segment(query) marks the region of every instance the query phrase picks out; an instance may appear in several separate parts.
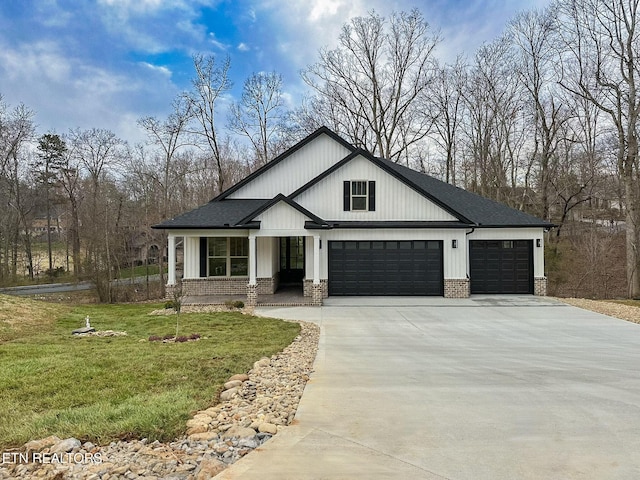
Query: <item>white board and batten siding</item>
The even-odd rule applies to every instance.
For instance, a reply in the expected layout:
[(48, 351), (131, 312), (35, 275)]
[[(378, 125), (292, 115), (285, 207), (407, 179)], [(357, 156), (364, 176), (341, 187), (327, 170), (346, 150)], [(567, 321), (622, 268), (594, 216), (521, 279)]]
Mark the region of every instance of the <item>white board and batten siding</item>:
[[(455, 221), (458, 220), (448, 212), (391, 175), (364, 157), (358, 156), (296, 197), (294, 201), (321, 218), (327, 220), (364, 221)], [(375, 199), (375, 211), (344, 211), (343, 204), (344, 193), (343, 188), (343, 181), (376, 181)]]
[(256, 237), (257, 261), (257, 278), (268, 278), (273, 276), (279, 269), (278, 261), (279, 249), (279, 238), (275, 237)]
[(272, 198), (281, 193), (285, 195), (290, 194), (347, 156), (351, 151), (327, 135), (323, 134), (282, 160), (277, 164), (265, 171), (260, 175), (228, 196), (229, 199), (267, 199)]
[(260, 230), (255, 232), (256, 236), (304, 236), (308, 234), (308, 231), (304, 229), (305, 222), (311, 219), (282, 200), (269, 208), (254, 218), (254, 220), (260, 221)]
[[(476, 228), (473, 232), (468, 235), (468, 240), (531, 240), (533, 243), (533, 255), (534, 277), (544, 277), (544, 230), (540, 227), (534, 227), (530, 228)], [(540, 247), (537, 247), (537, 240), (540, 240)]]

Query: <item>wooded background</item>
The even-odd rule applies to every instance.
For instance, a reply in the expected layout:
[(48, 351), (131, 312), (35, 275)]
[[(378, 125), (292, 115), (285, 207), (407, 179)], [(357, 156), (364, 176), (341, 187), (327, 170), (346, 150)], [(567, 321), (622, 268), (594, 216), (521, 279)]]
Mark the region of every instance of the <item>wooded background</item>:
[[(323, 50), (301, 74), (308, 88), (307, 96), (293, 109), (284, 103), (282, 77), (276, 72), (254, 74), (245, 80), (241, 98), (225, 111), (227, 122), (219, 124), (221, 100), (230, 88), (230, 59), (195, 54), (191, 89), (170, 100), (171, 112), (166, 118), (142, 117), (137, 122), (148, 134), (148, 142), (132, 146), (104, 128), (75, 129), (62, 134), (36, 131), (33, 109), (14, 98), (0, 100), (0, 285), (13, 285), (22, 278), (46, 278), (68, 270), (74, 278), (94, 280), (102, 301), (119, 300), (109, 280), (134, 264), (162, 263), (166, 252), (166, 235), (149, 226), (204, 203), (324, 124), (358, 147), (558, 224), (548, 235), (545, 255), (550, 295), (640, 298), (639, 254), (640, 228), (638, 166), (638, 117), (640, 113), (640, 0), (565, 0), (543, 10), (524, 11), (511, 20), (501, 37), (480, 46), (473, 56), (445, 64), (435, 56), (440, 37), (418, 9), (382, 17), (373, 12), (345, 23), (336, 48)], [(34, 253), (46, 243), (46, 255)]]

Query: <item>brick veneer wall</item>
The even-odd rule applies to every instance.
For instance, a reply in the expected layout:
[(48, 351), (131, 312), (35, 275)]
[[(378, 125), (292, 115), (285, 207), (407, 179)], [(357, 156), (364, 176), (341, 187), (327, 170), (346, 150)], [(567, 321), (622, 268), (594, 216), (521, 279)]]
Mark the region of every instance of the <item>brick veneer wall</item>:
[(469, 297), (470, 293), (470, 287), (468, 279), (444, 279), (444, 298), (465, 298)]
[[(182, 295), (246, 295), (247, 292), (248, 278), (244, 277), (233, 278), (232, 277), (212, 278), (182, 279), (183, 288)], [(269, 278), (257, 278), (257, 294), (273, 294), (277, 288), (278, 284), (277, 276)]]
[(546, 296), (547, 292), (547, 278), (545, 277), (536, 277), (538, 278), (534, 278), (534, 295), (539, 296)]
[[(313, 297), (313, 280), (309, 279), (305, 279), (303, 282), (303, 297)], [(328, 298), (328, 279), (321, 279), (320, 282), (321, 290), (322, 294), (322, 298)]]
[(183, 295), (246, 295), (246, 286), (248, 282), (248, 278), (201, 278), (197, 279), (183, 279)]

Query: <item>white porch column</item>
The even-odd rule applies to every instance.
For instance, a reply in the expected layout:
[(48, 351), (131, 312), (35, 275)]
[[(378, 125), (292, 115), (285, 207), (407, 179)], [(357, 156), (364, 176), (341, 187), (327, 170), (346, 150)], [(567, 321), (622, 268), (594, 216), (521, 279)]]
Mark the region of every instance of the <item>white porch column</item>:
[(171, 232), (168, 236), (168, 278), (167, 285), (176, 285), (176, 238)]
[(249, 285), (257, 285), (257, 254), (256, 235), (249, 235)]
[(313, 284), (320, 285), (320, 235), (314, 235), (313, 240), (314, 238), (313, 259), (314, 263), (313, 264)]

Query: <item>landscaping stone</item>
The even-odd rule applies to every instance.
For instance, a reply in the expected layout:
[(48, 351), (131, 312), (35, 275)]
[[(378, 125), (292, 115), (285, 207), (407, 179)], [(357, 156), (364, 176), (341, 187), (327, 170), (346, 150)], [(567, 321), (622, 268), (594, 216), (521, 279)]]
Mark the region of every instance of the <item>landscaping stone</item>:
[(266, 423), (261, 423), (258, 428), (259, 432), (263, 433), (276, 434), (277, 432), (277, 426), (271, 423), (268, 423), (264, 422)]
[(93, 332), (95, 332), (95, 328), (91, 327), (84, 327), (73, 330), (72, 333), (74, 335), (85, 334)]
[[(247, 374), (233, 375), (227, 382), (239, 380), (240, 384), (224, 392), (235, 391), (219, 404), (197, 412), (187, 424), (187, 435), (168, 443), (150, 442), (146, 439), (112, 442), (107, 445), (97, 446), (87, 442), (83, 445), (76, 439), (61, 439), (54, 436), (26, 443), (22, 450), (45, 452), (57, 448), (73, 460), (59, 463), (0, 464), (0, 480), (32, 478), (84, 480), (114, 480), (118, 479), (139, 480), (157, 480), (161, 479), (200, 480), (212, 478), (225, 468), (264, 443), (293, 420), (307, 380), (311, 372), (317, 349), (320, 329), (314, 324), (301, 322), (301, 333), (291, 344), (278, 354), (259, 360)], [(87, 461), (75, 463), (74, 458)]]
[(81, 447), (81, 443), (78, 439), (72, 438), (68, 438), (61, 441), (52, 446), (50, 450), (51, 453), (63, 453), (70, 452)]
[(237, 438), (241, 439), (246, 438), (251, 438), (255, 437), (256, 433), (254, 429), (241, 426), (237, 425), (233, 426), (222, 434), (220, 438), (226, 439), (233, 438)]
[(46, 448), (48, 448), (63, 440), (56, 436), (50, 436), (43, 439), (37, 440), (33, 440), (25, 444), (24, 447), (27, 452), (33, 452), (31, 451), (39, 452)]
[(239, 380), (231, 380), (227, 382), (224, 385), (225, 390), (228, 390), (232, 388), (239, 387), (241, 386), (243, 382)]
[(224, 402), (230, 400), (238, 393), (238, 389), (239, 388), (235, 387), (227, 390), (226, 390), (220, 394), (220, 400)]

